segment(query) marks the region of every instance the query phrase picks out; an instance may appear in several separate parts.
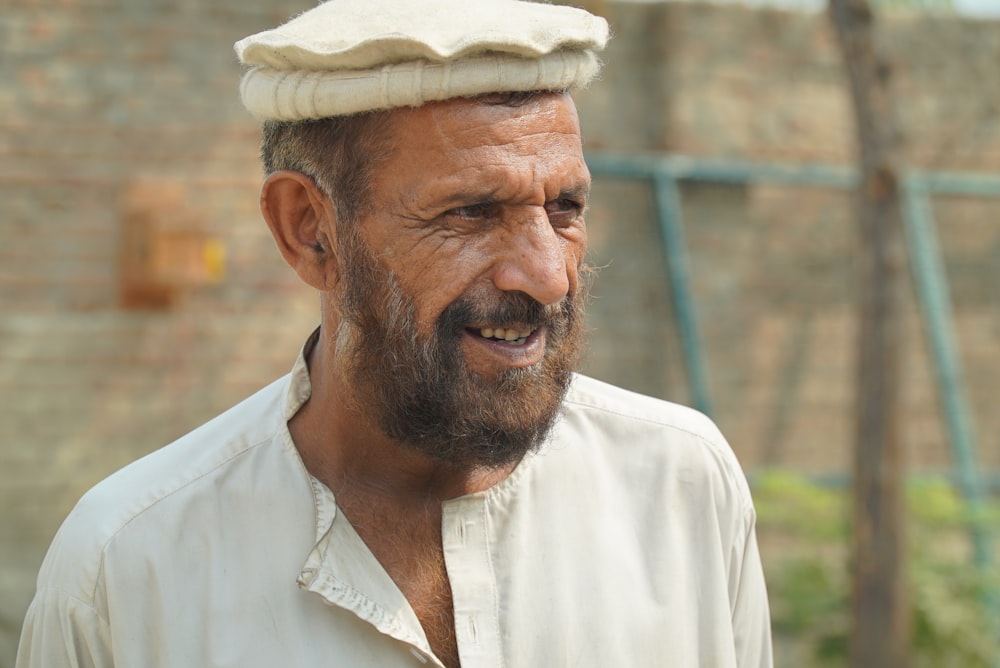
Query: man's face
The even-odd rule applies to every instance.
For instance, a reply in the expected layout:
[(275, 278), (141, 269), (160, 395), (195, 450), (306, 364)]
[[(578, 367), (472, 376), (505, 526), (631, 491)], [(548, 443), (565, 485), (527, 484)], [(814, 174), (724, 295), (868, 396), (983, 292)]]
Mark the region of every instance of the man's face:
[(580, 277), (586, 242), (583, 213), (589, 189), (589, 174), (584, 163), (575, 108), (569, 96), (548, 94), (516, 107), (465, 100), (439, 103), (393, 113), (390, 126), (392, 155), (379, 165), (370, 196), (370, 207), (350, 232), (341, 231), (340, 251), (344, 285), (340, 306), (343, 318), (338, 345), (357, 404), (370, 412), (388, 436), (403, 441), (437, 459), (456, 466), (496, 466), (514, 461), (539, 444), (553, 421), (579, 355), (584, 290)]

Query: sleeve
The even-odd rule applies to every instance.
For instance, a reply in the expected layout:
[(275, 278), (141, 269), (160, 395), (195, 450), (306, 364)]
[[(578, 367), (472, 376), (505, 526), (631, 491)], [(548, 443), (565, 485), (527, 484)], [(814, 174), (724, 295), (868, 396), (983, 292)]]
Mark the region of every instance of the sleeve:
[(737, 665), (741, 668), (772, 668), (773, 662), (769, 606), (762, 566), (755, 533), (755, 512), (751, 509), (747, 514), (745, 539), (742, 551), (734, 565), (733, 625)]
[(114, 664), (112, 655), (108, 624), (91, 605), (58, 590), (48, 589), (37, 593), (26, 615), (14, 668), (112, 668)]

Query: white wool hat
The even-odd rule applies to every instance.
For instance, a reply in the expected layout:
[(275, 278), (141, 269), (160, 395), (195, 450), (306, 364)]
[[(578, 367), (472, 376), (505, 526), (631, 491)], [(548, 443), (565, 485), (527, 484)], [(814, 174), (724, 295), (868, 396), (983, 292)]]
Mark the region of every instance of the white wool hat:
[(234, 44), (241, 62), (249, 67), (241, 82), (241, 97), (246, 108), (258, 119), (295, 120), (345, 115), (371, 110), (420, 105), (426, 102), (495, 92), (576, 89), (586, 86), (601, 67), (596, 54), (609, 39), (606, 20), (572, 7), (511, 0), (328, 0), (277, 28), (252, 35)]

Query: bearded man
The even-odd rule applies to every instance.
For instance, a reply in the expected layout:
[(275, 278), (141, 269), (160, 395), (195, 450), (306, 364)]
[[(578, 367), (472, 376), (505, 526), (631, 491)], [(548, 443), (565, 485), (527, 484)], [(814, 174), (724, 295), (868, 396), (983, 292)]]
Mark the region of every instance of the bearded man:
[(86, 494), (58, 534), (42, 568), (19, 651), (19, 668), (73, 666), (533, 666), (770, 666), (768, 610), (747, 486), (732, 453), (712, 423), (695, 412), (574, 375), (588, 278), (584, 218), (590, 183), (571, 91), (591, 80), (608, 33), (605, 21), (573, 8), (499, 0), (332, 0), (279, 27), (236, 44), (247, 71), (241, 90), (245, 106), (264, 122), (261, 209), (282, 254), (303, 281), (321, 294), (321, 322), (290, 374), (196, 431), (114, 475)]

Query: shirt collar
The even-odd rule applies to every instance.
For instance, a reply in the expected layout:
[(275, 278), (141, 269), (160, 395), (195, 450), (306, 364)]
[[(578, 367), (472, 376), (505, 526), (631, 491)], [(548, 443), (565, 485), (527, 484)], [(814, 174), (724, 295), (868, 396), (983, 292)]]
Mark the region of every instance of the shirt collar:
[[(382, 632), (430, 654), (431, 650), (419, 621), (405, 597), (343, 515), (339, 517), (335, 498), (331, 489), (307, 472), (313, 493), (316, 522), (315, 544), (306, 559), (297, 581), (300, 588), (318, 595), (328, 602), (350, 611)], [(560, 416), (539, 452), (528, 453), (510, 475), (490, 489), (446, 502), (446, 508), (467, 505), (475, 499), (481, 504), (490, 502), (503, 505), (518, 486), (518, 481), (531, 466), (532, 462), (557, 439), (562, 420)], [(318, 340), (320, 332), (318, 327), (306, 341), (293, 367), (284, 404), (284, 420), (289, 421), (311, 397), (311, 385), (307, 361)]]
[(290, 375), (290, 381), (284, 404), (283, 417), (287, 423), (301, 408), (311, 396), (311, 386), (307, 361), (319, 338), (320, 328), (317, 327), (307, 339), (297, 358)]
[[(405, 598), (343, 515), (338, 519), (338, 510), (333, 493), (327, 486), (306, 471), (312, 490), (315, 515), (315, 541), (296, 580), (300, 588), (320, 596), (326, 601), (350, 611), (382, 632), (430, 653), (430, 649), (418, 620)], [(307, 361), (318, 340), (320, 331), (318, 327), (305, 342), (291, 371), (283, 408), (283, 418), (286, 423), (297, 413), (311, 396), (311, 385)], [(288, 433), (289, 446), (295, 447)]]

